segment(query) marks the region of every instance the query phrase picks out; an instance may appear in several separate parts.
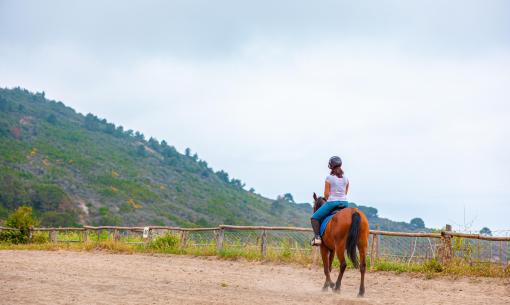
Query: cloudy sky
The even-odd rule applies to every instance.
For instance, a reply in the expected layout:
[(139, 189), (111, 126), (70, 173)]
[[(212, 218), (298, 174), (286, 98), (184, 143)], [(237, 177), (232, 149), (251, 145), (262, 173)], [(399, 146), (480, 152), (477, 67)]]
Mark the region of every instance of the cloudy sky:
[(290, 191), (299, 202), (310, 202), (312, 192), (322, 192), (329, 156), (339, 154), (344, 160), (345, 170), (351, 182), (351, 201), (377, 207), (381, 216), (406, 221), (419, 215), (428, 226), (439, 227), (449, 223), (458, 228), (466, 222), (472, 228), (510, 229), (510, 16), (510, 1), (264, 1), (32, 1), (0, 0), (0, 87), (21, 86), (33, 91), (45, 91), (49, 98), (60, 100), (82, 113), (91, 112), (123, 126), (169, 142), (182, 151), (188, 146), (216, 170), (223, 169), (269, 198)]

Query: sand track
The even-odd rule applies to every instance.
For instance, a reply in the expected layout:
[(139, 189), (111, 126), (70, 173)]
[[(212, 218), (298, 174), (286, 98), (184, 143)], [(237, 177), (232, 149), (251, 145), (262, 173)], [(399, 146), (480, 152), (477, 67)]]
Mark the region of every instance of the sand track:
[(231, 304), (389, 304), (393, 305), (404, 304), (510, 304), (510, 284), (508, 280), (496, 279), (461, 279), (455, 280), (444, 278), (427, 280), (422, 277), (378, 272), (368, 273), (366, 282), (367, 292), (364, 299), (356, 298), (359, 281), (359, 272), (352, 270), (346, 271), (341, 294), (320, 292), (323, 279), (322, 271), (293, 266), (258, 263), (225, 261), (214, 258), (196, 258), (183, 256), (165, 255), (154, 256), (137, 254), (133, 255), (60, 251), (56, 252), (36, 251), (0, 251), (0, 304)]

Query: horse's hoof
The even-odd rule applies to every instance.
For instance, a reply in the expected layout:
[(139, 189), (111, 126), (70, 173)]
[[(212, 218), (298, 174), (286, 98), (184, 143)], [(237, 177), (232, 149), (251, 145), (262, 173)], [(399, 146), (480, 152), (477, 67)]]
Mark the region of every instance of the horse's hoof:
[(323, 292), (327, 292), (328, 291), (328, 287), (326, 286), (325, 285), (322, 289)]
[(335, 286), (335, 284), (334, 283), (330, 283), (329, 286), (330, 288), (334, 288)]
[(333, 292), (339, 294), (341, 292), (340, 288), (335, 288), (334, 287)]
[(364, 297), (364, 293), (358, 293), (357, 297), (361, 298)]

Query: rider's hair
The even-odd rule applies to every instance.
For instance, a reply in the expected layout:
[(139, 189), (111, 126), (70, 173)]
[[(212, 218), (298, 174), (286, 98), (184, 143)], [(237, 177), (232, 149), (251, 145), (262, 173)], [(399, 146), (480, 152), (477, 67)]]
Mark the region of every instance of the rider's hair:
[(332, 169), (331, 170), (330, 174), (339, 177), (337, 178), (342, 178), (344, 173), (343, 168), (342, 170), (341, 166), (337, 166)]

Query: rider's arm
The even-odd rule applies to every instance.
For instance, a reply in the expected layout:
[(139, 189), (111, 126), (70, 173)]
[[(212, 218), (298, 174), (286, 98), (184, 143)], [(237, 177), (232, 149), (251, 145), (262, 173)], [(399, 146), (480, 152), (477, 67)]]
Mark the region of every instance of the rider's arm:
[(330, 184), (327, 180), (325, 183), (324, 197), (327, 201), (328, 200), (330, 193)]
[(347, 182), (345, 193), (347, 195), (349, 190), (349, 186), (350, 184), (351, 183)]

